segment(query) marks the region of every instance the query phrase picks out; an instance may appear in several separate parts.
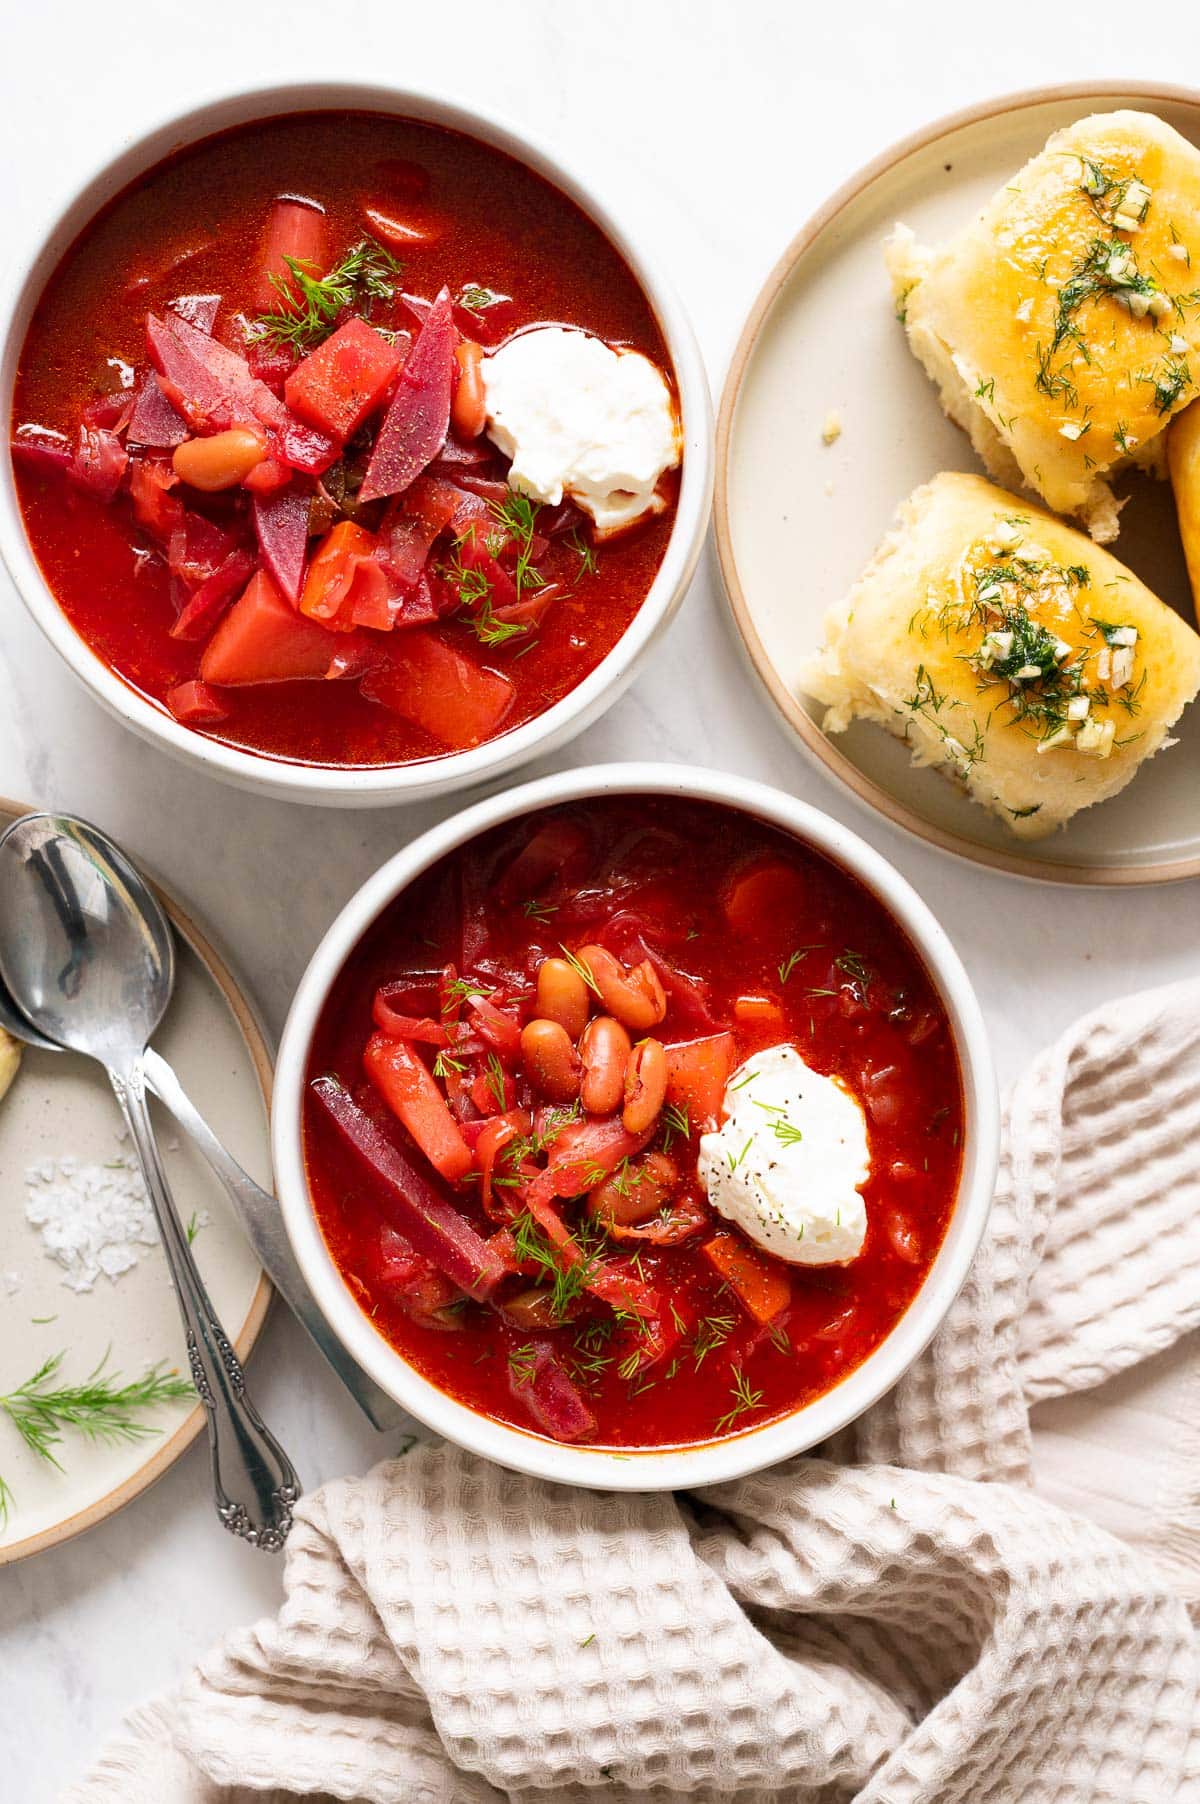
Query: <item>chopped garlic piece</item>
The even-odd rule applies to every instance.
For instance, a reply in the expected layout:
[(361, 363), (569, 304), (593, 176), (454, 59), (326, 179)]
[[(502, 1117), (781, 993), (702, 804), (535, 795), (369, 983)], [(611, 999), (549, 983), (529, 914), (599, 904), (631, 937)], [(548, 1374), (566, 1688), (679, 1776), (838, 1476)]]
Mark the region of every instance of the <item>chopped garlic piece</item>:
[(1111, 630), (1108, 636), (1109, 643), (1114, 646), (1131, 646), (1136, 645), (1138, 638), (1138, 631), (1134, 626), (1122, 625)]
[(1147, 297), (1147, 307), (1152, 316), (1157, 319), (1161, 319), (1173, 312), (1173, 305), (1169, 297), (1161, 292), (1155, 292)]
[(1132, 648), (1123, 646), (1113, 650), (1111, 661), (1111, 680), (1113, 688), (1120, 689), (1127, 684), (1133, 673), (1135, 655)]
[(1036, 748), (1039, 755), (1075, 743), (1075, 733), (1072, 727), (1064, 722), (1054, 733), (1039, 741)]
[(1188, 249), (1183, 243), (1175, 242), (1168, 246), (1168, 254), (1176, 260), (1182, 262), (1187, 262), (1189, 257)]
[(829, 447), (841, 436), (843, 428), (840, 413), (836, 410), (831, 410), (826, 414), (821, 433), (822, 442)]
[(1090, 717), (1080, 728), (1075, 738), (1075, 749), (1084, 754), (1106, 759), (1111, 755), (1115, 734), (1115, 723), (1110, 720), (1102, 722)]
[(1002, 661), (1011, 655), (1015, 634), (1010, 630), (988, 632), (982, 640), (978, 657), (979, 663), (989, 669), (994, 663)]
[(1071, 698), (1068, 704), (1067, 715), (1069, 720), (1082, 721), (1088, 717), (1090, 709), (1090, 701), (1087, 695), (1079, 695)]
[(1083, 435), (1083, 427), (1075, 422), (1067, 422), (1059, 427), (1059, 435), (1070, 441), (1075, 442)]
[(1027, 323), (1031, 320), (1033, 304), (1031, 297), (1022, 300), (1015, 311), (1015, 318), (1022, 323)]
[(1188, 340), (1180, 334), (1175, 333), (1170, 336), (1169, 343), (1169, 350), (1176, 355), (1183, 355), (1189, 350)]
[(1069, 643), (1064, 640), (1059, 640), (1055, 642), (1054, 653), (1057, 661), (1061, 663), (1066, 659), (1071, 656), (1073, 648)]
[(1028, 663), (1019, 668), (1015, 674), (1015, 680), (1022, 681), (1035, 679), (1043, 675), (1042, 669), (1039, 665)]
[(1107, 681), (1111, 673), (1111, 651), (1105, 646), (1097, 655), (1097, 675), (1103, 681)]
[(992, 535), (992, 543), (1002, 549), (1014, 549), (1021, 544), (1024, 536), (1022, 530), (1014, 520), (1002, 519), (996, 523)]

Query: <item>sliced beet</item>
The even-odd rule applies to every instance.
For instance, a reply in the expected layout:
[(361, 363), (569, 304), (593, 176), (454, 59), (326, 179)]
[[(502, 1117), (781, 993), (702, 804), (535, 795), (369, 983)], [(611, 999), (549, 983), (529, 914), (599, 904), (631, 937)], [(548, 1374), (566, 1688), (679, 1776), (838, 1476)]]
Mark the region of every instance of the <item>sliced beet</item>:
[(18, 426), (11, 441), (11, 450), (14, 457), (28, 467), (61, 474), (65, 472), (72, 459), (71, 446), (65, 435), (54, 430), (30, 423)]
[(66, 475), (75, 485), (106, 503), (111, 501), (119, 488), (129, 462), (128, 455), (119, 438), (109, 430), (80, 425)]
[(509, 1361), (509, 1387), (515, 1399), (524, 1402), (539, 1427), (558, 1441), (568, 1443), (594, 1437), (597, 1427), (596, 1417), (549, 1344), (539, 1341), (525, 1357)]
[(304, 576), (307, 548), (310, 496), (292, 490), (285, 490), (271, 496), (252, 496), (251, 511), (262, 562), (282, 592), (293, 604), (298, 603)]
[(173, 638), (180, 640), (200, 640), (206, 638), (235, 597), (251, 578), (255, 568), (255, 556), (242, 547), (230, 552), (213, 573), (196, 590), (181, 611), (170, 631)]
[(402, 493), (444, 447), (448, 428), (457, 330), (454, 326), (449, 292), (444, 288), (433, 304), (401, 370), (394, 395), (379, 430), (360, 493), (361, 501)]
[(314, 1080), (309, 1088), (344, 1143), (354, 1154), (376, 1183), (376, 1193), (397, 1231), (441, 1272), (475, 1298), (485, 1299), (504, 1275), (504, 1266), (496, 1253), (463, 1215), (447, 1202), (390, 1135), (358, 1105), (338, 1079), (326, 1076)]
[(167, 397), (154, 371), (147, 369), (137, 388), (126, 437), (130, 443), (154, 449), (172, 449), (189, 437), (188, 424)]

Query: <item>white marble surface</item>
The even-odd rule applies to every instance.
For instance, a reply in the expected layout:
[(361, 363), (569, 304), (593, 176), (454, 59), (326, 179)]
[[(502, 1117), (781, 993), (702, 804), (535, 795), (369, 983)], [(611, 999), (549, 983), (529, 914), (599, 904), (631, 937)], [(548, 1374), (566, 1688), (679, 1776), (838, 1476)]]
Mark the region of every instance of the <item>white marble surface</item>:
[[(1084, 28), (1050, 29), (1040, 0), (1013, 0), (999, 13), (948, 0), (816, 9), (782, 0), (613, 0), (596, 9), (532, 0), (507, 8), (459, 0), (450, 11), (366, 0), (336, 10), (309, 0), (258, 8), (214, 0), (199, 8), (165, 0), (107, 7), (55, 0), (11, 13), (0, 93), (6, 148), (5, 243), (12, 246), (116, 137), (230, 83), (335, 74), (432, 87), (503, 110), (559, 147), (655, 245), (690, 307), (717, 387), (740, 319), (768, 265), (806, 213), (853, 168), (926, 119), (998, 91), (1089, 77), (1184, 79), (1200, 67), (1200, 20), (1175, 7), (1143, 31), (1124, 0), (1091, 0)], [(1120, 990), (1169, 980), (1195, 966), (1198, 884), (1138, 893), (1068, 894), (977, 871), (921, 848), (861, 810), (791, 749), (751, 688), (727, 629), (713, 563), (705, 561), (678, 621), (619, 707), (562, 755), (573, 764), (635, 754), (723, 765), (785, 786), (862, 830), (929, 898), (961, 951), (988, 1014), (1003, 1078), (1081, 1011)], [(366, 874), (445, 806), (363, 813), (309, 812), (236, 793), (155, 756), (102, 715), (53, 657), (0, 577), (0, 792), (91, 814), (165, 874), (217, 931), (277, 1032), (294, 982), (329, 917)], [(198, 1445), (153, 1492), (87, 1538), (0, 1574), (0, 1791), (15, 1804), (45, 1804), (80, 1770), (126, 1708), (169, 1685), (218, 1633), (274, 1606), (279, 1567), (216, 1531), (210, 1514), (202, 1449)], [(312, 1486), (382, 1450), (288, 1320), (275, 1316), (254, 1359), (254, 1388)]]

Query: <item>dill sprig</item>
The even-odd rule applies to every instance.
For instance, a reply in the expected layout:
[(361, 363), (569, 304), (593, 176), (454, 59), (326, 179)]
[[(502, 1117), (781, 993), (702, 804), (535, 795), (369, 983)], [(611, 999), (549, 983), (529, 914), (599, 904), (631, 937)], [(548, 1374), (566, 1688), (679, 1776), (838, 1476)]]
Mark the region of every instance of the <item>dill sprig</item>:
[(763, 1393), (751, 1386), (742, 1369), (738, 1367), (733, 1370), (733, 1401), (731, 1407), (716, 1423), (715, 1432), (719, 1435), (731, 1428), (746, 1414), (759, 1407), (763, 1399)]
[(603, 1000), (601, 990), (589, 964), (568, 949), (565, 945), (560, 942), (560, 949), (566, 961), (596, 997)]
[(47, 1358), (34, 1374), (14, 1391), (0, 1397), (0, 1407), (32, 1452), (62, 1471), (56, 1452), (66, 1428), (74, 1428), (87, 1439), (111, 1443), (135, 1441), (159, 1433), (157, 1428), (138, 1419), (136, 1412), (194, 1394), (192, 1383), (164, 1370), (160, 1361), (134, 1381), (122, 1382), (120, 1374), (107, 1371), (108, 1351), (84, 1381), (75, 1385), (54, 1384), (66, 1355), (62, 1351)]
[(510, 1224), (517, 1262), (535, 1264), (550, 1281), (549, 1305), (555, 1320), (563, 1322), (595, 1274), (604, 1242), (603, 1232), (583, 1222), (579, 1223), (572, 1235), (580, 1257), (568, 1265), (529, 1212), (525, 1211)]
[(733, 1315), (711, 1315), (701, 1319), (696, 1328), (691, 1349), (695, 1370), (699, 1369), (707, 1355), (723, 1345), (733, 1331), (736, 1324)]
[(528, 623), (499, 620), (492, 605), (492, 583), (486, 571), (462, 562), (460, 553), (457, 549), (444, 573), (454, 587), (460, 607), (480, 643), (488, 647), (496, 647), (528, 632)]
[(336, 267), (319, 277), (310, 267), (289, 256), (284, 257), (291, 279), (272, 274), (271, 281), (281, 296), (281, 305), (260, 316), (255, 324), (258, 335), (303, 353), (327, 336), (344, 310), (358, 306), (369, 315), (371, 301), (391, 302), (395, 295), (395, 278), (400, 272), (400, 263), (381, 245), (369, 237), (353, 245)]
[(494, 307), (508, 301), (510, 297), (487, 287), (474, 283), (467, 283), (460, 292), (457, 303), (460, 308), (476, 317)]
[(498, 525), (511, 537), (517, 548), (514, 579), (518, 602), (526, 589), (542, 589), (546, 581), (532, 564), (532, 542), (535, 535), (539, 505), (517, 491), (511, 490), (502, 502), (489, 502), (489, 508)]

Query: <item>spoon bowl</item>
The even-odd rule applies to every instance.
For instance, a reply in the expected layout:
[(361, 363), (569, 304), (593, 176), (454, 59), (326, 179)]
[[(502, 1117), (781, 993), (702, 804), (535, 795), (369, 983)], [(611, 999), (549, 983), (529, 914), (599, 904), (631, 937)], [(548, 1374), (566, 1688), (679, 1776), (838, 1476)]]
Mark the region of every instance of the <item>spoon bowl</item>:
[(124, 854), (100, 831), (71, 816), (42, 813), (20, 817), (0, 837), (0, 923), (20, 923), (19, 930), (2, 934), (0, 968), (6, 986), (36, 1030), (56, 1044), (97, 1058), (123, 1072), (138, 1058), (162, 1019), (174, 985), (174, 947), (169, 923), (155, 896)]

